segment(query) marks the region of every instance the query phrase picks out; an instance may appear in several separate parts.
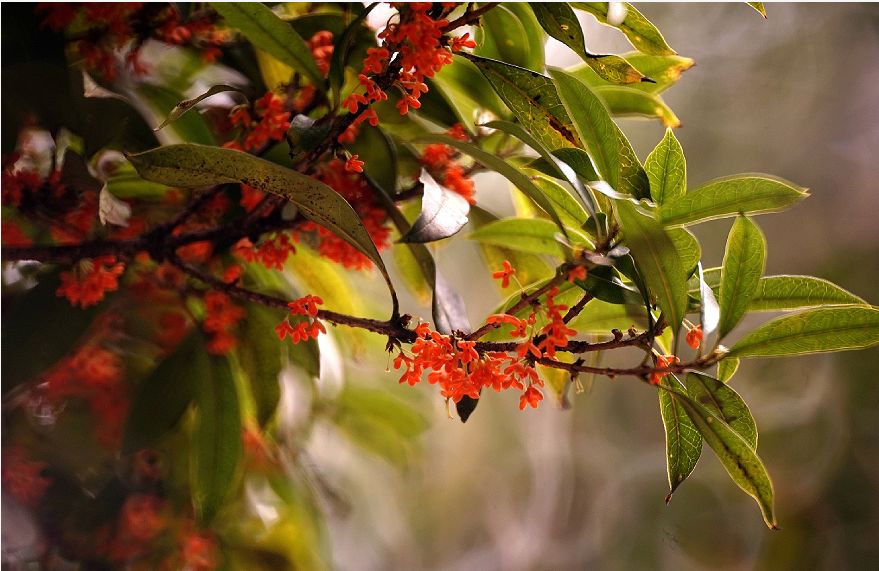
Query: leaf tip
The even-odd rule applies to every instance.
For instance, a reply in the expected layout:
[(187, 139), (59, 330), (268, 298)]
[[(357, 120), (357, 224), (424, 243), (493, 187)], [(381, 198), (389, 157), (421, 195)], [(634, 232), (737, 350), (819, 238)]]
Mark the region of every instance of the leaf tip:
[(665, 498), (665, 505), (668, 506), (673, 496), (673, 492), (669, 492)]

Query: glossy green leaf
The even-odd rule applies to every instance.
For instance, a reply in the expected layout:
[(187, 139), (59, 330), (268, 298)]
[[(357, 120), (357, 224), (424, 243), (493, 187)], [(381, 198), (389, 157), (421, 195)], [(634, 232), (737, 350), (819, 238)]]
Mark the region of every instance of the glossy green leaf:
[(194, 381), (197, 386), (195, 401), (196, 410), (192, 436), (190, 471), (193, 503), (199, 520), (203, 524), (209, 524), (218, 513), (235, 481), (235, 477), (242, 458), (242, 423), (236, 386), (228, 360), (221, 357), (210, 357), (210, 373), (197, 377)]
[[(552, 152), (553, 156), (557, 158), (572, 168), (578, 177), (583, 181), (589, 182), (599, 180), (600, 178), (596, 171), (591, 159), (586, 151), (578, 148), (571, 147), (557, 149)], [(555, 167), (550, 163), (546, 161), (543, 157), (539, 157), (530, 162), (528, 166), (551, 176), (557, 176)]]
[(502, 158), (481, 149), (473, 144), (444, 135), (428, 135), (419, 138), (416, 142), (421, 143), (442, 143), (457, 149), (468, 155), (481, 164), (505, 177), (547, 213), (564, 235), (565, 230), (552, 204), (543, 194), (530, 178)]
[(767, 15), (764, 4), (763, 2), (747, 2), (747, 4), (753, 8), (761, 15), (765, 18), (767, 18)]
[(672, 228), (667, 230), (668, 235), (674, 244), (680, 258), (683, 269), (686, 276), (692, 275), (695, 271), (701, 257), (701, 248), (699, 243), (693, 234), (683, 228)]
[(442, 187), (424, 170), (421, 175), (420, 180), (423, 186), (421, 212), (407, 233), (399, 239), (403, 243), (423, 243), (435, 241), (447, 238), (455, 234), (467, 224), (470, 205), (466, 199), (457, 193)]
[(624, 84), (641, 82), (643, 75), (623, 58), (613, 55), (598, 55), (590, 53), (586, 48), (583, 32), (575, 13), (567, 3), (559, 2), (551, 3), (531, 3), (530, 5), (544, 30), (552, 37), (562, 42), (584, 59), (587, 64), (602, 78), (614, 84)]
[[(566, 248), (560, 241), (561, 236), (552, 221), (542, 219), (507, 218), (483, 226), (471, 234), (470, 238), (488, 244), (492, 244), (526, 252), (564, 257)], [(593, 247), (585, 236), (573, 232), (569, 235), (574, 244)]]
[[(679, 80), (682, 73), (693, 67), (695, 63), (693, 59), (675, 55), (651, 55), (638, 52), (629, 52), (620, 55), (641, 73), (653, 81), (628, 84), (624, 87), (650, 94), (659, 94), (666, 90)], [(599, 76), (592, 68), (585, 64), (579, 64), (567, 69), (570, 73), (593, 88), (614, 86), (614, 84)]]
[(737, 392), (728, 385), (721, 381), (699, 373), (688, 373), (686, 379), (687, 392), (690, 396), (719, 417), (741, 436), (753, 449), (757, 449), (758, 438), (757, 427), (749, 408)]
[(757, 501), (766, 524), (771, 529), (777, 529), (774, 508), (774, 492), (771, 480), (763, 464), (753, 447), (749, 445), (748, 441), (712, 411), (684, 393), (675, 390), (672, 395), (684, 408), (705, 440), (713, 450), (731, 478), (739, 487)]
[(540, 69), (543, 64), (542, 52), (536, 58), (532, 52), (533, 47), (529, 40), (525, 27), (520, 18), (504, 5), (500, 4), (487, 12), (480, 18), (480, 25), (477, 29), (477, 42), (479, 46), (475, 51), (480, 55), (497, 59), (528, 69)]
[(674, 112), (659, 95), (654, 94), (621, 86), (602, 86), (594, 88), (596, 93), (606, 106), (611, 114), (618, 117), (635, 117), (660, 120), (664, 126), (672, 128), (681, 127), (681, 122)]
[(123, 450), (128, 453), (153, 446), (160, 438), (172, 430), (178, 423), (196, 394), (198, 379), (211, 374), (210, 363), (206, 349), (200, 335), (192, 335), (189, 339), (183, 342), (172, 355), (163, 360), (149, 376), (141, 381), (136, 391), (126, 423), (123, 445)]
[(719, 335), (721, 339), (736, 326), (746, 312), (765, 268), (766, 252), (766, 243), (764, 235), (756, 224), (745, 216), (739, 216), (731, 229), (727, 242), (722, 268), (719, 298), (720, 312)]
[[(661, 415), (665, 432), (666, 444), (666, 456), (669, 491), (666, 502), (670, 501), (673, 493), (682, 482), (690, 475), (698, 462), (702, 451), (702, 437), (693, 421), (689, 417), (681, 403), (667, 390), (660, 390), (658, 393)], [(673, 374), (660, 381), (667, 386), (673, 382), (679, 390), (683, 390), (683, 386)]]
[(193, 108), (202, 101), (217, 94), (230, 91), (241, 92), (240, 88), (228, 85), (221, 84), (212, 86), (210, 89), (194, 98), (182, 101), (175, 106), (170, 112), (167, 117), (159, 126), (154, 129), (157, 132), (169, 124), (177, 120), (183, 115)]
[(263, 4), (255, 2), (211, 2), (211, 7), (219, 13), (229, 25), (237, 29), (256, 47), (266, 52), (281, 62), (302, 73), (319, 89), (323, 91), (324, 79), (317, 67), (308, 45), (290, 24), (281, 19), (269, 8)]
[(341, 196), (331, 188), (310, 177), (251, 155), (229, 149), (186, 144), (166, 146), (127, 157), (143, 178), (171, 186), (188, 187), (197, 187), (228, 183), (243, 183), (263, 191), (279, 195), (293, 202), (305, 217), (323, 226), (345, 240), (375, 263), (385, 278), (393, 300), (393, 313), (397, 314), (398, 302), (385, 266), (373, 242), (356, 212)]
[(762, 277), (748, 306), (748, 311), (772, 311), (796, 309), (829, 305), (866, 304), (864, 300), (829, 281), (820, 278), (809, 276), (779, 275)]
[(603, 266), (597, 266), (589, 271), (586, 280), (575, 280), (577, 285), (591, 294), (597, 299), (613, 304), (630, 305), (637, 307), (643, 305), (643, 297), (636, 289), (622, 281), (614, 268)]
[(573, 2), (570, 6), (590, 13), (602, 24), (617, 28), (623, 33), (634, 47), (645, 54), (662, 55), (672, 55), (676, 53), (667, 43), (660, 32), (654, 25), (629, 3), (622, 4), (625, 8), (625, 18), (620, 22), (609, 20), (610, 3), (598, 2)]
[(645, 168), (650, 184), (651, 199), (658, 205), (678, 198), (686, 194), (686, 161), (682, 147), (670, 127), (660, 142), (645, 160)]
[(573, 121), (579, 135), (599, 172), (614, 190), (640, 198), (649, 198), (649, 182), (646, 174), (628, 140), (610, 117), (607, 109), (602, 102), (589, 87), (569, 74), (559, 69), (552, 69), (550, 73), (557, 88), (560, 99)]
[(525, 67), (539, 71), (543, 71), (545, 64), (545, 45), (547, 41), (547, 35), (527, 3), (521, 2), (509, 2), (502, 5), (517, 17), (523, 28), (528, 42), (530, 59), (528, 63)]
[(751, 331), (738, 340), (730, 350), (730, 355), (737, 357), (790, 355), (839, 351), (871, 347), (879, 344), (879, 309), (871, 306), (836, 306), (808, 310), (772, 320)]
[(674, 242), (657, 221), (649, 215), (641, 213), (634, 205), (626, 201), (617, 201), (616, 205), (626, 245), (630, 248), (640, 273), (649, 289), (654, 295), (670, 326), (672, 332), (676, 334), (682, 322), (687, 302), (687, 291), (685, 269)]
[(367, 176), (388, 191), (392, 193), (396, 192), (398, 175), (397, 164), (397, 150), (391, 138), (379, 127), (363, 124), (360, 128), (359, 134), (356, 141), (345, 146), (351, 153), (359, 155), (359, 159), (364, 161), (364, 171)]
[(726, 357), (718, 363), (717, 372), (717, 377), (719, 381), (726, 383), (730, 381), (738, 369), (740, 364), (740, 359), (733, 357)]
[(554, 181), (541, 176), (535, 176), (531, 178), (535, 184), (553, 205), (554, 208), (562, 222), (567, 228), (581, 228), (587, 221), (588, 215), (581, 203), (576, 200), (569, 191)]
[(502, 62), (470, 55), (461, 54), (473, 62), (491, 84), (495, 91), (506, 104), (520, 123), (527, 126), (529, 131), (548, 148), (553, 150), (565, 147), (580, 147), (581, 142), (570, 116), (562, 104), (555, 87), (551, 79), (539, 73)]
[(696, 223), (735, 215), (741, 213), (751, 215), (779, 211), (799, 202), (808, 196), (807, 190), (782, 179), (761, 174), (742, 174), (712, 180), (680, 197), (666, 202), (658, 209), (659, 219), (664, 225), (674, 225)]
[(646, 328), (647, 322), (646, 310), (642, 305), (609, 303), (597, 298), (588, 303), (582, 312), (568, 324), (582, 334), (607, 335), (615, 328), (624, 331), (633, 326), (640, 329)]

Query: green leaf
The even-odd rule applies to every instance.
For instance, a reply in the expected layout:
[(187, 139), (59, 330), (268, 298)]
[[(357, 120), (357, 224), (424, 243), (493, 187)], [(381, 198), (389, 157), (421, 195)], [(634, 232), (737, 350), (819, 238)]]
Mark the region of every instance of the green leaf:
[(232, 91), (241, 92), (241, 88), (223, 84), (213, 86), (205, 92), (194, 98), (182, 101), (175, 106), (168, 115), (168, 117), (153, 131), (158, 131), (178, 119), (202, 101), (219, 93)]
[(731, 229), (727, 242), (722, 268), (719, 300), (720, 312), (719, 337), (722, 338), (734, 328), (745, 314), (765, 268), (766, 252), (766, 243), (764, 235), (756, 224), (745, 216), (739, 216)]
[(171, 186), (186, 187), (197, 187), (228, 183), (243, 183), (263, 191), (279, 195), (293, 202), (305, 217), (323, 226), (345, 240), (375, 263), (384, 277), (393, 300), (393, 315), (398, 314), (398, 304), (395, 292), (386, 268), (373, 242), (357, 214), (344, 198), (331, 188), (310, 177), (251, 155), (229, 149), (186, 144), (167, 146), (128, 156), (129, 160), (143, 178)]
[(643, 305), (643, 298), (637, 290), (622, 281), (614, 268), (603, 266), (598, 266), (589, 270), (586, 280), (576, 280), (577, 285), (598, 299), (608, 303), (639, 307)]
[(562, 104), (552, 80), (542, 74), (498, 61), (466, 54), (460, 54), (474, 63), (491, 84), (495, 91), (522, 124), (527, 126), (529, 131), (548, 148), (553, 150), (566, 147), (578, 147), (583, 146), (568, 113)]
[(366, 18), (379, 3), (372, 3), (362, 10), (358, 16), (347, 25), (341, 36), (335, 44), (330, 64), (328, 75), (330, 86), (333, 92), (333, 108), (337, 109), (340, 103), (342, 87), (344, 82), (345, 68), (347, 64), (351, 46), (357, 35), (366, 29), (363, 23)]
[(737, 392), (728, 385), (721, 381), (699, 373), (689, 373), (686, 378), (687, 391), (690, 396), (720, 418), (741, 436), (748, 443), (750, 447), (756, 450), (758, 439), (757, 427), (749, 408)]
[(303, 73), (315, 87), (323, 91), (324, 79), (318, 69), (307, 44), (291, 25), (280, 18), (269, 8), (263, 4), (255, 2), (210, 2), (211, 7), (221, 15), (229, 25), (239, 30), (253, 45), (294, 69)]
[(364, 171), (367, 176), (391, 193), (396, 192), (398, 175), (397, 164), (397, 150), (391, 138), (380, 128), (365, 124), (360, 126), (359, 135), (354, 143), (345, 146), (350, 152), (359, 155), (359, 159), (364, 161)]
[(442, 187), (423, 169), (420, 179), (423, 189), (421, 212), (409, 231), (399, 239), (403, 243), (423, 243), (435, 241), (447, 238), (457, 233), (468, 221), (468, 215), (470, 206), (467, 200), (457, 193)]
[(609, 303), (596, 298), (588, 303), (582, 312), (568, 324), (582, 334), (606, 335), (614, 328), (624, 331), (633, 325), (643, 329), (647, 324), (646, 310), (643, 305)]
[[(693, 59), (675, 55), (668, 55), (664, 56), (644, 54), (640, 52), (629, 52), (620, 55), (641, 73), (654, 81), (628, 84), (626, 88), (652, 94), (659, 94), (666, 90), (679, 80), (682, 73), (693, 67), (695, 63)], [(613, 84), (599, 76), (592, 68), (585, 64), (579, 64), (567, 69), (570, 73), (585, 83), (595, 88), (613, 86)]]
[(675, 55), (676, 53), (667, 43), (657, 28), (629, 3), (622, 3), (626, 10), (624, 19), (620, 22), (610, 22), (608, 16), (610, 3), (596, 2), (573, 2), (570, 6), (591, 13), (600, 23), (619, 29), (627, 38), (633, 47), (646, 54), (659, 55)]
[(210, 375), (210, 364), (205, 346), (199, 335), (191, 335), (174, 353), (160, 363), (150, 376), (142, 380), (136, 391), (126, 423), (123, 450), (128, 453), (153, 446), (160, 438), (172, 430), (178, 423), (195, 396), (198, 379)]
[(807, 190), (782, 179), (762, 174), (742, 174), (715, 179), (677, 198), (664, 203), (658, 210), (659, 218), (664, 225), (675, 225), (696, 223), (735, 215), (741, 213), (749, 215), (780, 211), (808, 197)]
[[(505, 218), (483, 226), (471, 234), (469, 238), (485, 243), (537, 254), (546, 254), (559, 257), (564, 257), (567, 248), (559, 240), (560, 236), (556, 227), (551, 221), (542, 219), (512, 218)], [(575, 244), (592, 247), (585, 236), (572, 233), (570, 236)]]
[(685, 271), (674, 242), (655, 219), (648, 215), (642, 213), (632, 204), (626, 201), (617, 201), (616, 205), (626, 243), (630, 249), (641, 275), (664, 313), (672, 331), (676, 335), (680, 327), (687, 304), (687, 291)]
[(679, 390), (673, 390), (673, 396), (684, 408), (705, 440), (713, 450), (731, 478), (740, 488), (757, 501), (766, 524), (771, 529), (777, 529), (774, 511), (774, 493), (771, 480), (761, 460), (745, 438), (738, 433), (712, 411)]
[(531, 45), (525, 27), (520, 18), (504, 5), (498, 5), (481, 16), (480, 25), (477, 29), (477, 53), (529, 69), (541, 69), (543, 65), (542, 46)]
[(764, 4), (763, 2), (746, 2), (750, 6), (765, 18), (767, 18), (767, 15)]
[[(586, 151), (578, 148), (571, 147), (557, 149), (552, 152), (553, 156), (557, 158), (572, 168), (578, 177), (583, 181), (591, 182), (599, 180), (600, 178), (596, 171), (591, 159)], [(556, 176), (556, 168), (542, 157), (533, 160), (528, 164), (529, 168), (533, 168), (551, 176)]]
[[(176, 136), (171, 139), (207, 145), (212, 145), (216, 143), (215, 136), (205, 119), (200, 114), (187, 114), (174, 123), (171, 129)], [(143, 83), (137, 87), (137, 91), (159, 116), (168, 116), (182, 99), (181, 94), (164, 86)], [(163, 139), (167, 142), (169, 133), (165, 131)]]
[(865, 348), (879, 344), (879, 309), (869, 306), (837, 306), (808, 310), (772, 320), (746, 334), (734, 344), (729, 354), (736, 357), (793, 355), (800, 354), (840, 351)]
[(672, 110), (659, 95), (645, 92), (622, 86), (600, 86), (594, 88), (596, 93), (606, 106), (612, 115), (620, 117), (636, 117), (660, 120), (664, 126), (671, 128), (681, 127), (681, 122)]
[(646, 174), (628, 140), (612, 120), (607, 109), (594, 92), (585, 84), (566, 72), (554, 68), (550, 73), (557, 88), (559, 97), (575, 125), (578, 133), (599, 172), (614, 190), (640, 198), (649, 198), (649, 182)]
[(674, 244), (680, 258), (683, 269), (686, 276), (692, 275), (696, 269), (701, 257), (701, 248), (699, 243), (693, 234), (683, 228), (673, 228), (666, 231)]
[(484, 166), (502, 175), (546, 212), (559, 228), (563, 234), (567, 233), (552, 204), (543, 194), (530, 178), (512, 165), (496, 155), (489, 153), (470, 143), (458, 140), (445, 135), (425, 135), (414, 142), (421, 143), (442, 143), (457, 149), (471, 157)]
[[(696, 426), (687, 414), (680, 402), (668, 390), (659, 390), (658, 394), (661, 414), (665, 432), (667, 469), (669, 485), (669, 493), (666, 499), (666, 504), (670, 501), (673, 493), (682, 482), (690, 475), (698, 462), (702, 451), (702, 438)], [(684, 387), (674, 375), (670, 375), (661, 381), (666, 386), (673, 382), (681, 391)]]
[(748, 311), (774, 311), (833, 305), (866, 304), (864, 300), (829, 281), (811, 276), (779, 275), (762, 277), (748, 306)]
[(725, 383), (730, 381), (738, 369), (740, 363), (740, 359), (733, 357), (726, 357), (718, 363), (717, 372), (718, 380)]
[(196, 411), (192, 437), (190, 472), (193, 502), (199, 521), (206, 526), (218, 513), (233, 484), (242, 456), (242, 424), (236, 386), (228, 360), (220, 357), (210, 357), (210, 373), (196, 378), (197, 390), (195, 397)]
[(541, 176), (534, 176), (532, 179), (534, 183), (543, 193), (552, 204), (559, 217), (565, 226), (569, 228), (581, 228), (586, 222), (588, 218), (588, 214), (580, 203), (564, 188), (559, 184), (551, 180)]
[(585, 40), (582, 29), (576, 15), (567, 3), (531, 3), (530, 5), (542, 27), (552, 37), (562, 42), (584, 59), (587, 64), (594, 69), (599, 76), (612, 83), (617, 84), (637, 83), (643, 79), (643, 75), (624, 59), (618, 56), (610, 55), (601, 56), (591, 53), (586, 49)]
[(686, 161), (682, 147), (675, 136), (672, 129), (668, 128), (663, 138), (647, 158), (645, 162), (645, 168), (650, 184), (650, 191), (652, 199), (657, 205), (679, 198), (686, 193)]

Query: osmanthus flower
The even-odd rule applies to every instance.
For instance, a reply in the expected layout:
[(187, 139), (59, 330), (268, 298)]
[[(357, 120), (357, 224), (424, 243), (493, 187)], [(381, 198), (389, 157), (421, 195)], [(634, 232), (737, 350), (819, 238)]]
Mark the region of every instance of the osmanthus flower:
[[(316, 339), (322, 333), (327, 333), (324, 325), (316, 319), (319, 311), (318, 306), (323, 304), (323, 300), (319, 296), (308, 295), (288, 303), (290, 317), (300, 317), (291, 324), (289, 316), (275, 327), (275, 331), (281, 341), (289, 337), (294, 344), (311, 339)], [(304, 321), (301, 317), (305, 317)]]
[(205, 293), (205, 302), (206, 314), (202, 326), (203, 330), (210, 335), (207, 345), (208, 351), (216, 355), (223, 355), (228, 353), (237, 345), (234, 333), (237, 323), (246, 317), (246, 313), (244, 309), (234, 304), (228, 295), (220, 291), (212, 290)]
[[(659, 355), (656, 359), (656, 368), (663, 369), (680, 362), (679, 358), (673, 355)], [(658, 371), (651, 374), (650, 379), (650, 384), (657, 385), (662, 381), (660, 380), (669, 374), (669, 372)]]
[[(475, 186), (473, 180), (467, 175), (467, 171), (454, 160), (459, 154), (451, 146), (440, 144), (431, 144), (425, 146), (420, 160), (434, 179), (445, 187), (461, 195), (471, 204), (475, 204)], [(461, 140), (468, 140), (469, 138), (463, 126), (459, 123), (451, 127), (447, 132), (449, 136)]]
[(514, 275), (516, 271), (507, 259), (502, 262), (503, 268), (497, 271), (493, 272), (492, 277), (495, 279), (501, 279), (501, 288), (507, 288), (510, 284), (510, 277)]
[(66, 298), (74, 306), (79, 305), (82, 309), (94, 305), (104, 299), (107, 292), (117, 291), (119, 284), (119, 278), (124, 271), (125, 265), (116, 261), (115, 256), (103, 256), (92, 259), (85, 259), (80, 261), (73, 270), (62, 272), (60, 276), (61, 284), (56, 292), (57, 296)]
[(22, 445), (17, 445), (3, 451), (2, 458), (2, 484), (4, 494), (8, 494), (27, 507), (35, 507), (42, 498), (52, 481), (47, 472), (48, 464), (32, 459)]
[(699, 348), (703, 339), (703, 333), (701, 325), (696, 325), (689, 329), (686, 335), (686, 342), (691, 348), (695, 349)]
[(290, 126), (290, 119), (291, 113), (286, 108), (285, 99), (270, 91), (254, 103), (253, 112), (246, 106), (238, 106), (231, 111), (229, 118), (232, 125), (240, 127), (241, 133), (238, 138), (228, 142), (223, 146), (231, 149), (250, 151), (260, 150), (271, 142), (284, 140), (286, 133)]

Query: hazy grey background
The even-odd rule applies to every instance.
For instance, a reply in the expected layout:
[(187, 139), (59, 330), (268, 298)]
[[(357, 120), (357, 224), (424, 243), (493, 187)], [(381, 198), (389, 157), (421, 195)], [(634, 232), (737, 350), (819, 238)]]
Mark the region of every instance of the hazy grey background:
[[(537, 411), (518, 412), (516, 396), (489, 394), (466, 426), (448, 419), (434, 387), (397, 387), (394, 375), (367, 368), (353, 372), (405, 397), (420, 391), (433, 426), (421, 439), (422, 453), (405, 474), (349, 449), (329, 432), (319, 431), (311, 448), (330, 480), (351, 500), (352, 512), (331, 522), (337, 567), (344, 569), (530, 570), (535, 569), (879, 569), (879, 350), (835, 355), (744, 362), (733, 383), (750, 404), (761, 432), (759, 450), (775, 481), (780, 532), (767, 532), (755, 503), (731, 483), (707, 447), (695, 473), (665, 507), (664, 439), (655, 393), (629, 379), (598, 379), (573, 400), (573, 410), (561, 411), (549, 400)], [(775, 174), (811, 188), (812, 198), (786, 213), (759, 217), (769, 243), (768, 273), (807, 273), (827, 278), (874, 302), (879, 301), (879, 166), (879, 6), (863, 4), (768, 4), (768, 21), (742, 4), (637, 5), (661, 29), (672, 48), (698, 62), (664, 97), (684, 123), (676, 133), (686, 150), (690, 185), (723, 175), (752, 171)], [(467, 298), (473, 319), (480, 319), (499, 301), (487, 275), (459, 270), (476, 254), (465, 239), (437, 252), (452, 282)], [(697, 226), (707, 266), (719, 265), (730, 221), (718, 221)], [(664, 131), (657, 122), (627, 120), (621, 123), (643, 161)], [(618, 33), (583, 17), (592, 51), (622, 52), (631, 49)], [(574, 64), (577, 58), (557, 43), (550, 46), (556, 64)], [(491, 192), (480, 181), (480, 200)]]

